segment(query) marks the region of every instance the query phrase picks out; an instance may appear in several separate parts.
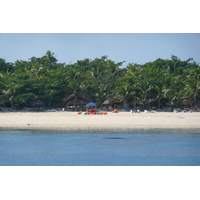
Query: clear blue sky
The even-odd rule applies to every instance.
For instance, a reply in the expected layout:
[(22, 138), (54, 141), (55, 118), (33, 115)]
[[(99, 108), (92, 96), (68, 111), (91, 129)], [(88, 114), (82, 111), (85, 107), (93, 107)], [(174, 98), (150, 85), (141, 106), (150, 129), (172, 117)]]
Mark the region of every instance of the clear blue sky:
[(143, 64), (147, 62), (156, 60), (157, 58), (170, 59), (171, 55), (175, 55), (182, 60), (185, 60), (191, 57), (197, 62), (200, 63), (200, 34), (196, 33), (123, 33), (0, 33), (0, 58), (4, 59), (8, 62), (14, 62), (17, 60), (27, 60), (33, 56), (37, 57), (41, 57), (49, 50), (54, 53), (59, 62), (64, 62), (67, 64), (71, 62), (74, 63), (78, 60), (88, 58), (92, 59), (106, 55), (112, 60), (116, 62), (125, 61), (124, 67), (129, 63), (134, 63)]

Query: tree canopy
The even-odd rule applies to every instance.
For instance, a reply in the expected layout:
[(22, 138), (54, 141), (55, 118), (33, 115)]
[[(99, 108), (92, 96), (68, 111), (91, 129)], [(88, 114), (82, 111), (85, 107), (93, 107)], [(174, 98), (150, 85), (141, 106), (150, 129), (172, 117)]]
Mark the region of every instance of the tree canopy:
[(59, 63), (51, 51), (47, 51), (45, 55), (39, 58), (32, 57), (26, 61), (18, 60), (13, 63), (9, 63), (4, 59), (0, 58), (0, 107), (28, 107), (32, 105), (31, 102), (41, 100), (46, 107), (51, 106), (65, 106), (68, 101), (73, 99), (75, 105), (76, 101), (81, 98), (89, 102), (90, 101), (96, 102), (98, 107), (102, 107), (102, 103), (107, 99), (114, 103), (120, 104), (124, 107), (134, 107), (139, 106), (144, 109), (150, 109), (151, 107), (162, 108), (170, 101), (176, 102), (176, 105), (180, 107), (193, 107), (200, 103), (200, 65), (191, 58), (183, 61), (176, 56), (172, 55), (170, 59), (163, 59), (159, 58), (152, 62), (149, 62), (141, 65), (136, 63), (128, 63), (126, 67), (122, 67), (124, 61), (116, 63), (115, 61), (108, 59), (108, 56), (103, 56), (100, 58), (79, 60), (75, 63), (71, 64)]

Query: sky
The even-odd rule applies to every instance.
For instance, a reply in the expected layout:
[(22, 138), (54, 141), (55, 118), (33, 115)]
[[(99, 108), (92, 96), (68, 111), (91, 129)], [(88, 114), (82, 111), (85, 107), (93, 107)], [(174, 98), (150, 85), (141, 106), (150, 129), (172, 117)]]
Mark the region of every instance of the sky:
[(130, 63), (142, 64), (156, 60), (157, 58), (170, 59), (173, 54), (182, 60), (186, 60), (189, 58), (193, 58), (198, 63), (200, 63), (200, 33), (0, 33), (0, 58), (6, 59), (6, 62), (14, 62), (17, 60), (27, 60), (32, 57), (42, 57), (49, 50), (54, 54), (59, 63), (74, 63), (78, 60), (82, 60), (86, 58), (93, 59), (106, 55), (112, 60), (116, 62), (127, 61), (123, 64), (123, 68)]

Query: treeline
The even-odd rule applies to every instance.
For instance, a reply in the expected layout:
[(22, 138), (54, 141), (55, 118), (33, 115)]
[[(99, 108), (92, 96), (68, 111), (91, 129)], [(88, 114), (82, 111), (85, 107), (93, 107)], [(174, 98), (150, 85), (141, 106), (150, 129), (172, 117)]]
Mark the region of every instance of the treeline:
[(118, 63), (111, 60), (105, 55), (100, 58), (79, 60), (73, 64), (58, 63), (58, 60), (54, 57), (54, 53), (47, 51), (45, 55), (39, 58), (33, 57), (26, 61), (18, 60), (14, 63), (7, 63), (4, 59), (0, 59), (0, 107), (30, 107), (32, 102), (39, 100), (43, 102), (45, 107), (52, 106), (57, 106), (64, 107), (69, 101), (73, 101), (75, 106), (77, 99), (83, 99), (88, 102), (92, 101), (97, 103), (98, 107), (102, 107), (102, 103), (108, 99), (114, 105), (115, 103), (124, 107), (140, 107), (144, 109), (157, 108), (162, 108), (167, 105), (175, 105), (182, 108), (187, 107), (194, 107), (200, 100), (200, 66), (192, 58), (182, 61), (175, 56), (171, 56), (171, 59), (160, 59), (140, 65), (133, 63), (129, 63), (126, 67), (122, 68), (123, 61)]

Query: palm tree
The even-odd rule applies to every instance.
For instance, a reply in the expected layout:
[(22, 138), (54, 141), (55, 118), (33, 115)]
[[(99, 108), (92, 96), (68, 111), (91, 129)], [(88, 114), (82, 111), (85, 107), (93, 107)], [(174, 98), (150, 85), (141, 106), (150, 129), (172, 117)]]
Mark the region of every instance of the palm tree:
[(58, 61), (57, 60), (54, 56), (54, 53), (50, 52), (52, 51), (47, 51), (45, 55), (45, 57), (44, 55), (41, 59), (44, 64), (49, 68), (54, 68), (54, 64)]
[(169, 93), (170, 89), (167, 89), (165, 85), (158, 86), (156, 85), (154, 89), (156, 90), (156, 101), (158, 101), (158, 107), (160, 110), (161, 106), (161, 100), (167, 97), (168, 91)]
[(128, 82), (123, 82), (119, 81), (116, 86), (115, 91), (114, 89), (115, 95), (116, 95), (118, 100), (122, 102), (123, 102), (124, 107), (127, 107), (127, 104), (129, 100), (133, 99), (135, 92), (134, 87), (135, 86)]
[(85, 72), (80, 73), (78, 69), (78, 68), (73, 67), (75, 68), (68, 69), (67, 74), (66, 80), (67, 84), (67, 88), (66, 86), (65, 91), (69, 93), (67, 93), (65, 98), (63, 98), (63, 102), (64, 104), (71, 99), (75, 98), (74, 99), (74, 105), (75, 105), (78, 98), (79, 97), (84, 98), (82, 99), (87, 99), (87, 94), (86, 96), (85, 90), (87, 89), (88, 85), (85, 80), (87, 80), (87, 76), (88, 74), (89, 73)]
[(180, 95), (182, 99), (186, 99), (188, 103), (189, 103), (191, 107), (193, 106), (193, 102), (195, 103), (197, 100), (198, 95), (199, 97), (200, 91), (200, 68), (195, 68), (197, 69), (189, 69), (188, 71), (189, 75), (187, 77), (184, 81), (185, 87), (180, 91)]

